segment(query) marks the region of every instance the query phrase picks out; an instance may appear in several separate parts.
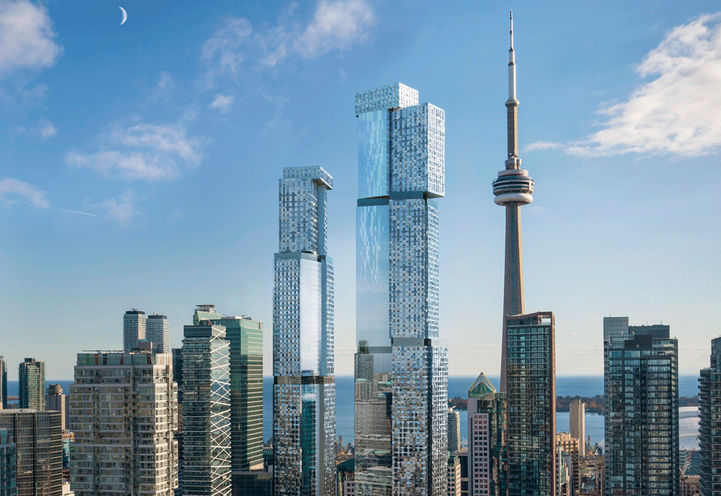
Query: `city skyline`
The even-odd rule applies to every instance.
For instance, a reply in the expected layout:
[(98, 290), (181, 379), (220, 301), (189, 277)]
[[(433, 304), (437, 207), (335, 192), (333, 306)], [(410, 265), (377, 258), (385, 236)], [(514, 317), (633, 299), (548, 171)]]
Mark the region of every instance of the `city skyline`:
[[(133, 6), (123, 32), (116, 29), (104, 7), (83, 2), (83, 16), (74, 7), (34, 6), (56, 35), (40, 32), (50, 55), (29, 68), (16, 59), (0, 59), (0, 98), (15, 100), (0, 119), (0, 126), (11, 131), (0, 139), (8, 166), (0, 174), (0, 230), (2, 237), (0, 307), (8, 316), (7, 327), (28, 331), (8, 334), (3, 350), (11, 380), (16, 380), (17, 364), (29, 355), (47, 363), (47, 380), (70, 379), (78, 341), (86, 348), (119, 348), (120, 313), (133, 307), (156, 310), (170, 316), (172, 345), (178, 347), (191, 305), (203, 301), (271, 323), (272, 254), (277, 233), (272, 203), (276, 178), (283, 165), (322, 163), (335, 173), (336, 192), (328, 201), (334, 213), (328, 243), (336, 259), (336, 350), (339, 375), (351, 375), (355, 340), (354, 224), (356, 124), (348, 115), (354, 92), (396, 80), (418, 88), (449, 113), (448, 190), (441, 231), (441, 325), (448, 344), (450, 375), (476, 375), (479, 356), (486, 371), (500, 370), (501, 250), (503, 222), (488, 190), (502, 152), (504, 114), (498, 103), (505, 95), (506, 6), (482, 6), (462, 14), (449, 7), (444, 18), (459, 33), (434, 47), (451, 26), (430, 26), (417, 12), (409, 14), (417, 29), (388, 26), (397, 8), (359, 1), (321, 1), (295, 11), (300, 26), (286, 28), (293, 41), (285, 55), (261, 47), (266, 26), (285, 25), (282, 9), (220, 5), (202, 19), (178, 51), (194, 68), (182, 72), (175, 58), (154, 66), (169, 50), (161, 43), (154, 54), (108, 68), (101, 92), (92, 77), (81, 101), (66, 76), (91, 78), (79, 65), (125, 47), (128, 60), (138, 53), (133, 45), (159, 41), (150, 34), (166, 4)], [(686, 163), (717, 162), (719, 139), (716, 126), (697, 140), (697, 150), (641, 140), (639, 152), (599, 157), (598, 145), (565, 155), (556, 143), (577, 144), (598, 129), (614, 128), (598, 110), (608, 103), (649, 102), (633, 92), (673, 73), (662, 63), (675, 55), (665, 40), (684, 24), (713, 56), (691, 53), (706, 65), (721, 64), (709, 34), (721, 29), (712, 3), (672, 7), (662, 14), (631, 5), (610, 22), (605, 35), (587, 18), (603, 14), (585, 6), (582, 14), (565, 12), (559, 3), (545, 7), (557, 33), (547, 36), (537, 5), (514, 5), (520, 58), (521, 150), (539, 187), (535, 202), (524, 210), (526, 308), (553, 308), (557, 319), (557, 375), (602, 375), (602, 315), (634, 315), (639, 323), (664, 321), (679, 334), (679, 372), (696, 374), (708, 361), (708, 342), (720, 333), (718, 326), (701, 318), (704, 309), (719, 304), (721, 272), (713, 256), (721, 231), (720, 200), (710, 191), (695, 191)], [(113, 161), (94, 173), (88, 162), (111, 152), (138, 158), (157, 158), (160, 171), (176, 179), (127, 177), (154, 168), (120, 169)], [(202, 223), (211, 230), (238, 228), (224, 246), (210, 247), (188, 238), (188, 226)], [(314, 24), (319, 11), (344, 4), (348, 22), (329, 35)], [(218, 62), (225, 35), (234, 41), (253, 40), (254, 48), (225, 66)], [(199, 185), (212, 183), (219, 193), (212, 201), (196, 199)], [(199, 12), (192, 8), (188, 14), (174, 13), (162, 22), (177, 27)], [(381, 52), (389, 57), (372, 77), (364, 74)], [(220, 281), (214, 289), (192, 287), (198, 276)], [(265, 333), (265, 375), (270, 375), (270, 333)], [(435, 61), (433, 70), (416, 68), (422, 55)], [(45, 206), (84, 211), (97, 217), (54, 211)], [(439, 69), (458, 73), (452, 81), (432, 74)], [(88, 105), (70, 113), (63, 100)], [(143, 112), (143, 105), (159, 111), (158, 120)], [(235, 201), (238, 187), (251, 208)], [(473, 232), (464, 228), (468, 215), (478, 227)], [(300, 137), (277, 139), (296, 128)], [(637, 7), (648, 22), (638, 27)], [(472, 22), (488, 31), (471, 34)], [(97, 48), (83, 43), (90, 36), (98, 40)], [(84, 29), (74, 18), (94, 21)], [(86, 318), (73, 318), (81, 305)], [(238, 76), (248, 66), (249, 77)]]

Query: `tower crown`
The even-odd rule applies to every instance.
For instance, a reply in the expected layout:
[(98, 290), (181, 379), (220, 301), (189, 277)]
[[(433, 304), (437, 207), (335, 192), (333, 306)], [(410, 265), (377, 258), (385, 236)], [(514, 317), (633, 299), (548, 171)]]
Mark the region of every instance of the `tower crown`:
[(511, 10), (510, 14), (508, 79), (508, 98), (505, 103), (507, 111), (507, 157), (505, 161), (505, 170), (499, 172), (498, 177), (493, 183), (493, 190), (495, 197), (495, 203), (499, 205), (524, 205), (532, 202), (532, 197), (534, 182), (526, 170), (521, 168), (521, 160), (518, 154), (517, 121), (517, 111), (519, 103), (516, 97), (516, 70), (513, 25), (513, 14)]

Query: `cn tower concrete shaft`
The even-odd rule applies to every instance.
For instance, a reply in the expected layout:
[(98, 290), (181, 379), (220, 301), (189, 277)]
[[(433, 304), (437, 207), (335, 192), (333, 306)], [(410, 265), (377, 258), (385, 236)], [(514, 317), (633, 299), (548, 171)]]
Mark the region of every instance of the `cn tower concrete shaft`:
[(534, 182), (526, 170), (521, 168), (521, 160), (518, 155), (517, 112), (519, 102), (516, 97), (516, 83), (515, 54), (513, 44), (513, 18), (511, 12), (510, 23), (510, 41), (508, 71), (508, 98), (505, 103), (507, 110), (507, 158), (505, 162), (505, 170), (499, 172), (498, 177), (493, 183), (493, 190), (495, 197), (495, 203), (505, 207), (506, 214), (504, 296), (503, 315), (504, 324), (503, 331), (501, 375), (501, 392), (506, 392), (507, 359), (506, 352), (507, 341), (506, 316), (524, 314), (521, 235), (521, 216), (520, 207), (532, 201)]

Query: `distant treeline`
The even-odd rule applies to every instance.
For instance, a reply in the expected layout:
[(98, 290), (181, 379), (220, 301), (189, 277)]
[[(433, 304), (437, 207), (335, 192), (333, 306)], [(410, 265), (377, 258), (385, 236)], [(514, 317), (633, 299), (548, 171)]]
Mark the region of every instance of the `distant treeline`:
[[(581, 399), (586, 405), (586, 412), (600, 414), (604, 414), (603, 402), (604, 398), (603, 395), (596, 395), (592, 397), (568, 396), (557, 396), (556, 411), (563, 412), (569, 411), (570, 402), (577, 399)], [(679, 397), (679, 407), (694, 406), (698, 406), (698, 395), (691, 397)], [(459, 410), (467, 410), (467, 399), (456, 397), (448, 401), (449, 405), (453, 406)]]

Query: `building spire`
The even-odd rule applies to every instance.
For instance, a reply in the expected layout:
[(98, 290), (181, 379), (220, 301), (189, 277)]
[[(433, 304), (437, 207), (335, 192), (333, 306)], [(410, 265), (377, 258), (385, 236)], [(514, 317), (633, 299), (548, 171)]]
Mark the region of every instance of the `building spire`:
[(510, 36), (509, 59), (508, 67), (509, 87), (509, 100), (515, 100), (516, 96), (516, 85), (515, 62), (515, 58), (513, 32), (513, 14), (511, 9), (510, 14)]

